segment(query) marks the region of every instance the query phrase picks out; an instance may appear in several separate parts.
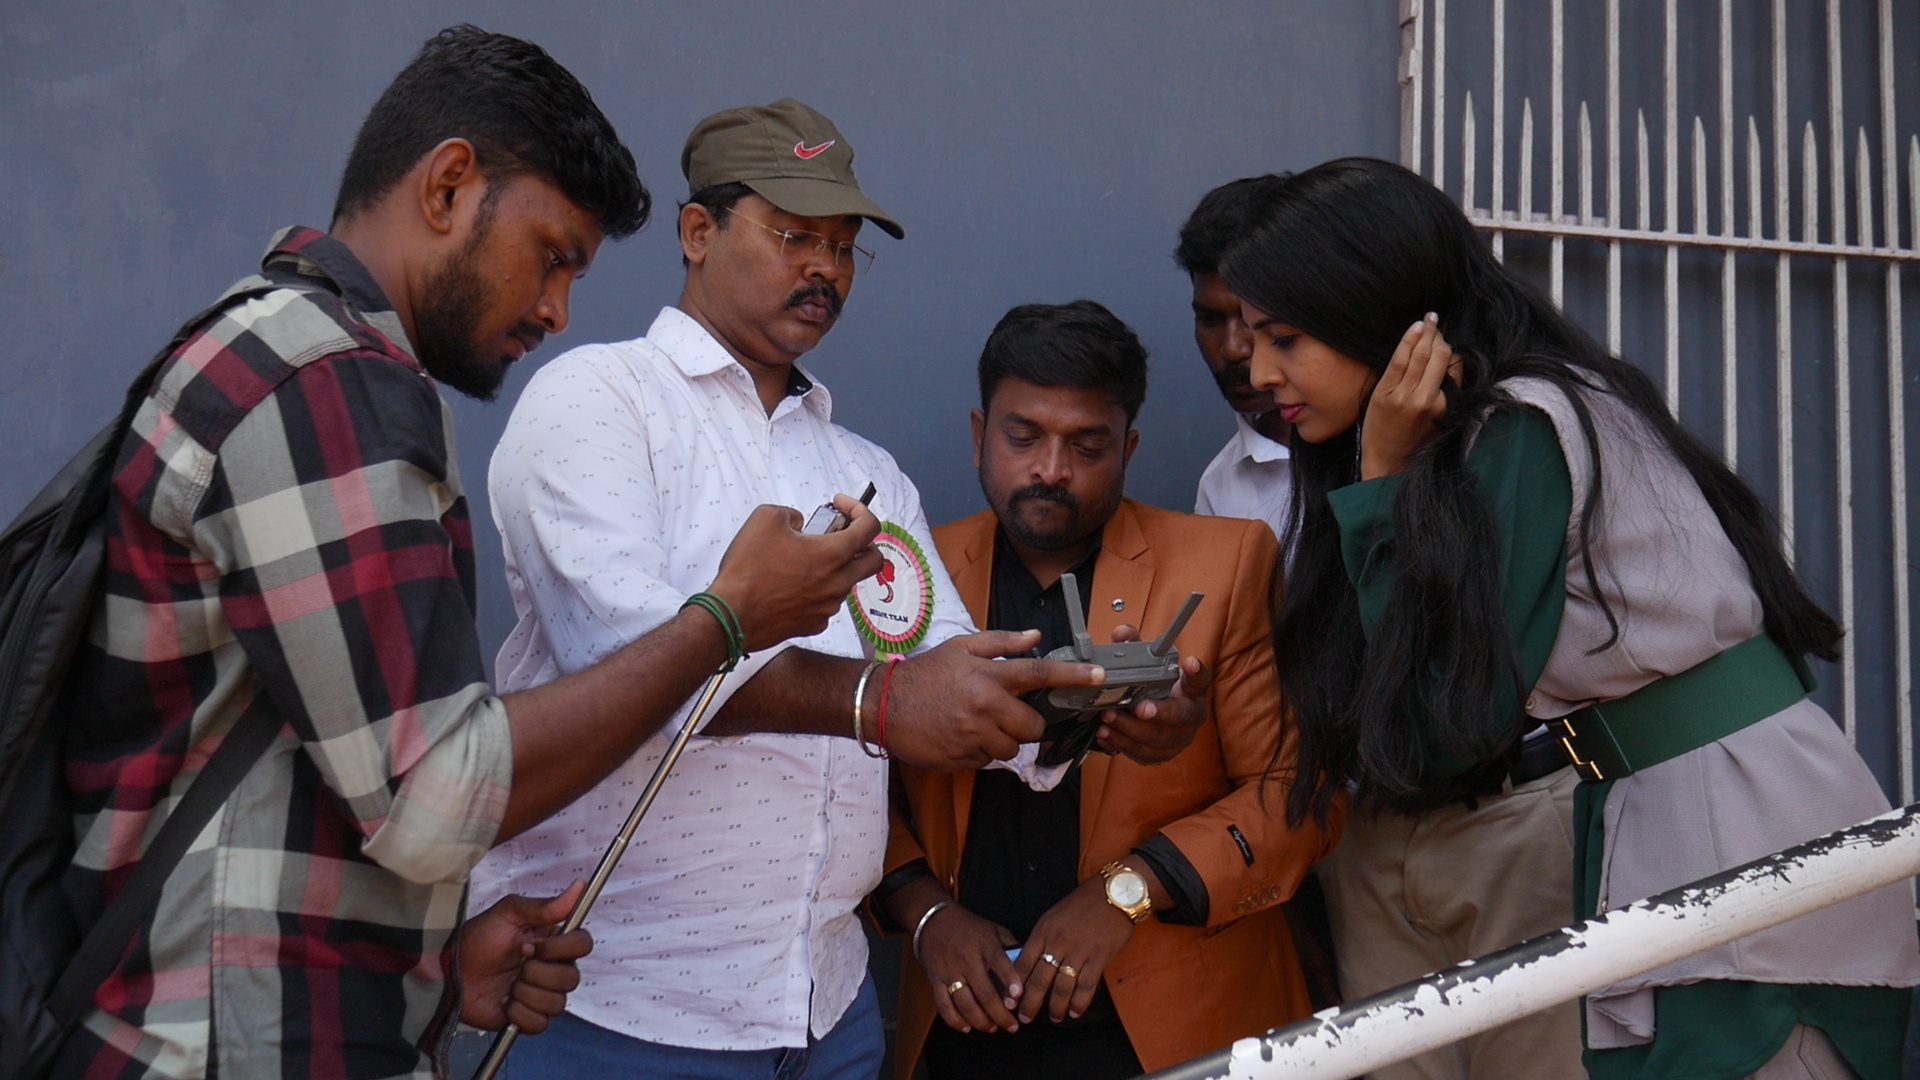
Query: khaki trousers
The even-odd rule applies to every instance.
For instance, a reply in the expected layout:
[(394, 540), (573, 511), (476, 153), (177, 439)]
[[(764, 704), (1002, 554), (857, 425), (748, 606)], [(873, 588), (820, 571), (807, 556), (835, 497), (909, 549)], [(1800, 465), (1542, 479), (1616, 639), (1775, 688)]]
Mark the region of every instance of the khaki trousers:
[[(1412, 817), (1355, 810), (1349, 814), (1339, 846), (1317, 865), (1327, 898), (1343, 998), (1350, 1002), (1568, 925), (1572, 920), (1572, 809), (1577, 777), (1570, 767), (1480, 802), (1475, 810), (1456, 805)], [(1568, 1002), (1461, 1042), (1372, 1072), (1373, 1080), (1583, 1080), (1578, 1002)]]

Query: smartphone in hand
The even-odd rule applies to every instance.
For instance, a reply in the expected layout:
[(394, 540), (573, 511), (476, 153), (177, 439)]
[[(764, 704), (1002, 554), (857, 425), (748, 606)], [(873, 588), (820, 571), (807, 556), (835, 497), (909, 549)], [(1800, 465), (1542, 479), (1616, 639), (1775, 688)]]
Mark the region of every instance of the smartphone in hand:
[[(801, 531), (809, 535), (822, 535), (839, 531), (849, 525), (849, 519), (836, 508), (832, 503), (828, 502), (816, 508), (810, 516)], [(864, 506), (869, 505), (876, 493), (876, 486), (870, 481), (858, 501)]]

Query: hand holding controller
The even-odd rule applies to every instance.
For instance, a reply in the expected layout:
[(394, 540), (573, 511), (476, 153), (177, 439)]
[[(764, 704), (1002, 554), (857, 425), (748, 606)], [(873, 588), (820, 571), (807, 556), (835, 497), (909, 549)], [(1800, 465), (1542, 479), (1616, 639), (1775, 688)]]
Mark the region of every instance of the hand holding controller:
[(1155, 642), (1126, 641), (1096, 646), (1087, 631), (1077, 579), (1067, 572), (1061, 581), (1074, 642), (1050, 653), (1046, 659), (1098, 664), (1108, 673), (1105, 682), (1098, 686), (1059, 687), (1031, 692), (1023, 697), (1047, 722), (1038, 764), (1050, 766), (1078, 760), (1092, 747), (1106, 709), (1128, 709), (1140, 701), (1168, 698), (1182, 678), (1181, 658), (1173, 643), (1205, 596), (1199, 592), (1191, 593), (1176, 616)]

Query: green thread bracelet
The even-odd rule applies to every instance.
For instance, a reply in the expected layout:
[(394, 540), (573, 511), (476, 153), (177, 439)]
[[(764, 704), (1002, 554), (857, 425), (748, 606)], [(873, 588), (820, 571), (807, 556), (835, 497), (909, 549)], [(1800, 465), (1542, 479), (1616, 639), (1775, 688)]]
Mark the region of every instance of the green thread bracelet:
[(749, 658), (744, 646), (744, 635), (736, 613), (724, 598), (712, 593), (703, 591), (692, 595), (683, 603), (680, 610), (684, 610), (688, 607), (698, 607), (712, 615), (720, 625), (726, 640), (728, 659), (720, 670), (724, 672), (731, 672), (736, 668), (740, 660)]

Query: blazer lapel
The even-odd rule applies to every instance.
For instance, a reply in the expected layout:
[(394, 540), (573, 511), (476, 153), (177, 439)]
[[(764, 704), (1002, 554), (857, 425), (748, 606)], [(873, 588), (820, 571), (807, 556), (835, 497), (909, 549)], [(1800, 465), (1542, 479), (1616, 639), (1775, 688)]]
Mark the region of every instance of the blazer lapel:
[[(974, 526), (961, 542), (957, 565), (949, 565), (949, 572), (962, 602), (976, 627), (984, 626), (987, 617), (991, 591), (991, 568), (997, 519), (990, 511), (975, 516)], [(971, 770), (952, 774), (953, 788), (954, 834), (957, 838), (958, 852), (964, 852), (975, 776)], [(959, 857), (956, 853), (955, 866), (957, 871)]]
[[(1089, 632), (1095, 642), (1110, 642), (1114, 628), (1125, 622), (1136, 626), (1146, 610), (1154, 577), (1154, 560), (1141, 531), (1133, 500), (1125, 499), (1103, 532), (1102, 549), (1095, 566), (1088, 622)], [(1086, 876), (1096, 826), (1102, 819), (1101, 809), (1109, 774), (1117, 763), (1110, 756), (1094, 751), (1083, 761), (1080, 826), (1082, 877)], [(1125, 607), (1116, 611), (1114, 600), (1121, 600)]]

